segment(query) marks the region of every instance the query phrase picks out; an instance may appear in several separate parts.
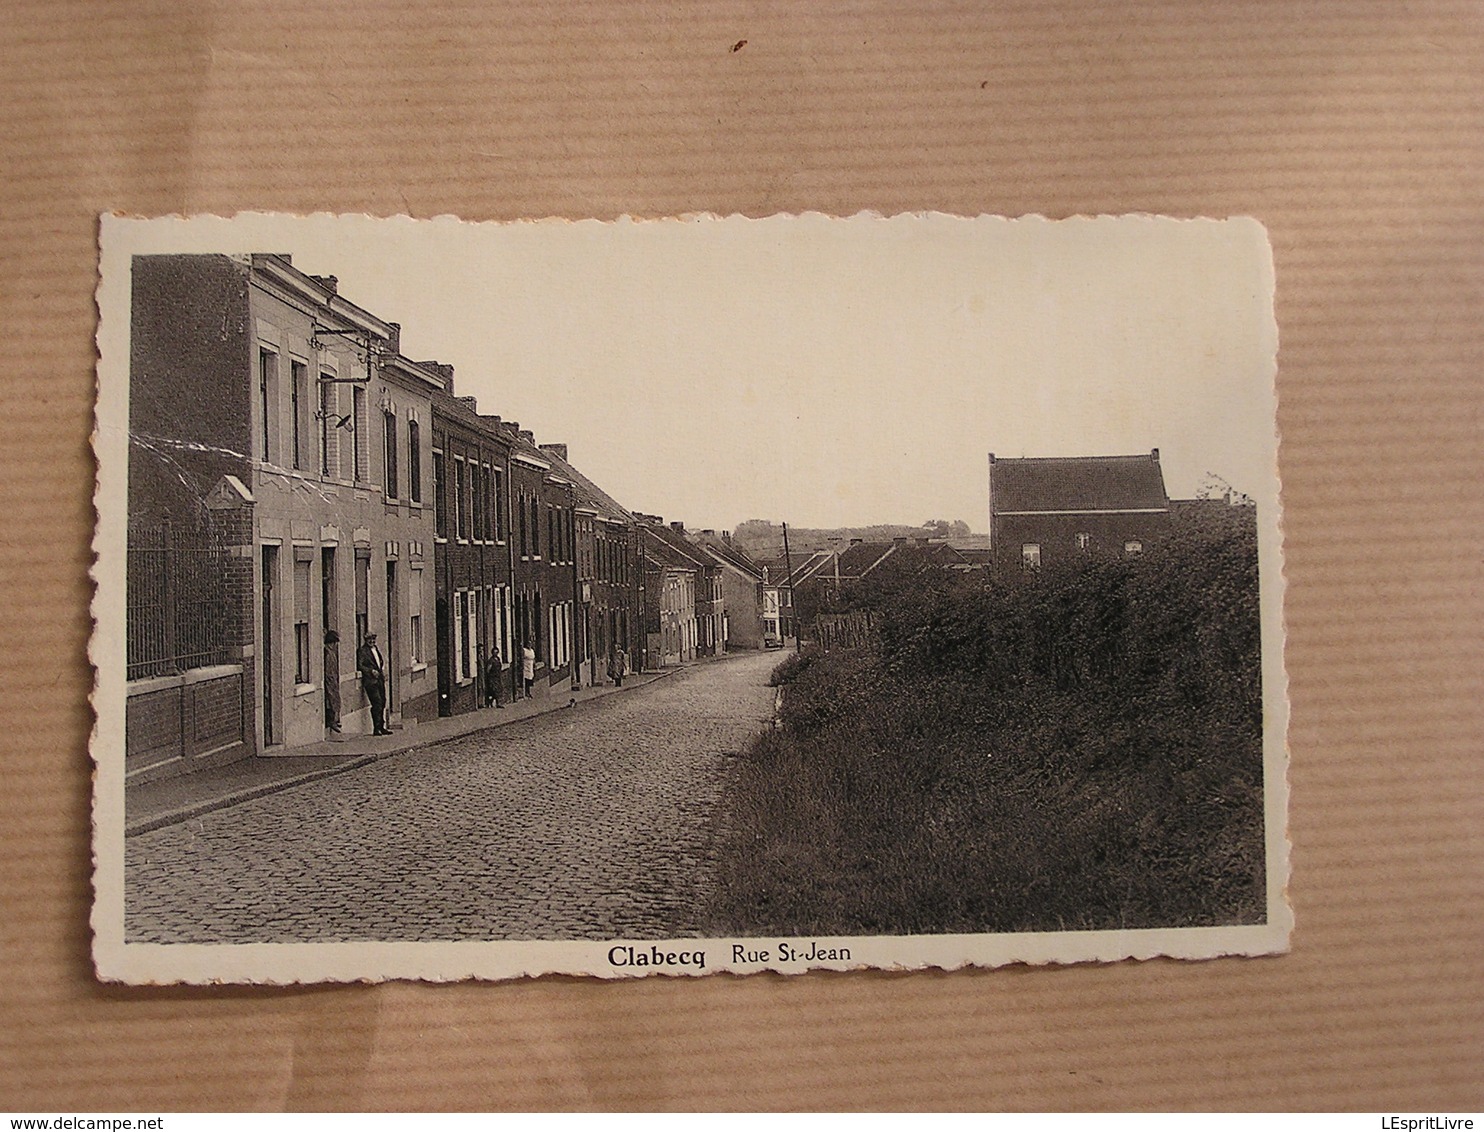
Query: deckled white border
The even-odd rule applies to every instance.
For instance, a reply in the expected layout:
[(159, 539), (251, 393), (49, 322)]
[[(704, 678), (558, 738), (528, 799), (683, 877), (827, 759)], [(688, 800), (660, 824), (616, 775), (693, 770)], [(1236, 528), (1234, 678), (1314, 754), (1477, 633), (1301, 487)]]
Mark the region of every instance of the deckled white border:
[[(288, 983), (417, 980), (503, 979), (546, 974), (577, 974), (606, 978), (764, 971), (946, 969), (1155, 958), (1202, 959), (1286, 952), (1294, 920), (1285, 895), (1289, 874), (1287, 827), (1287, 681), (1283, 661), (1283, 575), (1276, 462), (1270, 496), (1259, 500), (1259, 530), (1264, 706), (1264, 781), (1268, 923), (1252, 926), (1083, 932), (868, 937), (408, 943), (331, 943), (224, 945), (126, 943), (124, 939), (124, 876), (125, 558), (127, 510), (130, 259), (135, 254), (174, 252), (249, 252), (275, 249), (284, 226), (305, 218), (252, 212), (228, 218), (205, 216), (143, 220), (110, 215), (101, 217), (97, 405), (93, 443), (97, 459), (93, 632), (88, 653), (96, 671), (92, 702), (97, 716), (89, 747), (94, 760), (94, 959), (99, 978), (137, 984)], [(644, 953), (687, 952), (689, 962), (643, 966), (611, 962), (615, 945)], [(622, 216), (615, 223), (756, 223), (743, 217), (693, 216), (646, 222)], [(443, 227), (466, 223), (448, 215), (422, 221), (399, 215), (378, 223)], [(847, 949), (850, 959), (784, 959), (783, 944), (796, 953)], [(1246, 226), (1246, 237), (1268, 241), (1256, 220), (1186, 221)], [(1274, 292), (1271, 249), (1263, 261), (1267, 296)], [(1277, 331), (1269, 302), (1267, 319), (1276, 370)], [(1082, 223), (1029, 217), (1008, 223)], [(875, 214), (860, 214), (847, 222), (880, 222)], [(551, 219), (522, 224), (602, 223)], [(1138, 217), (1143, 223), (1169, 223), (1166, 218)], [(735, 962), (736, 947), (749, 957)]]

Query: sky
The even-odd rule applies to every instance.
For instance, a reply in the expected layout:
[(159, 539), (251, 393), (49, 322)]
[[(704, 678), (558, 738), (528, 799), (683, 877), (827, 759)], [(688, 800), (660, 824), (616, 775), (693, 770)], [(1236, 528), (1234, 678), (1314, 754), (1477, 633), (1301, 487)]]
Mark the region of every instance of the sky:
[(538, 442), (566, 442), (572, 462), (625, 506), (699, 528), (729, 529), (750, 517), (823, 527), (963, 519), (975, 531), (987, 530), (987, 457), (1134, 454), (1158, 447), (1170, 496), (1191, 497), (1212, 472), (1261, 503), (1276, 502), (1272, 264), (1266, 236), (1255, 220), (1185, 221), (1146, 217), (1005, 220), (934, 215), (740, 218), (466, 224), (456, 219), (248, 216), (119, 222), (105, 227), (105, 251), (168, 251), (285, 252), (306, 273), (337, 276), (342, 296), (401, 326), (404, 355), (453, 364), (457, 392), (534, 432)]

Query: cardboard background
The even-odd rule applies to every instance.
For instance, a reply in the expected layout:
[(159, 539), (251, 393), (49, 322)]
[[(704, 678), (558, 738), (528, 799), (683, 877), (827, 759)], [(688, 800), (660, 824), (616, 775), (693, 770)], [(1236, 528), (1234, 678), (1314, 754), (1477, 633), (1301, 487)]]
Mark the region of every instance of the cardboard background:
[[(1484, 357), (1484, 13), (1476, 4), (876, 4), (426, 5), (8, 2), (0, 52), (0, 294), (8, 347), (0, 354), (3, 624), (1, 667), (0, 1107), (50, 1111), (291, 1108), (818, 1107), (1479, 1109), (1484, 1026), (1481, 553), (1480, 357)], [(904, 975), (882, 974), (304, 989), (130, 990), (96, 985), (89, 969), (87, 618), (96, 214), (256, 209), (355, 211), (490, 218), (931, 209), (954, 212), (1253, 214), (1269, 227), (1277, 268), (1292, 724), (1294, 953), (1277, 959)]]

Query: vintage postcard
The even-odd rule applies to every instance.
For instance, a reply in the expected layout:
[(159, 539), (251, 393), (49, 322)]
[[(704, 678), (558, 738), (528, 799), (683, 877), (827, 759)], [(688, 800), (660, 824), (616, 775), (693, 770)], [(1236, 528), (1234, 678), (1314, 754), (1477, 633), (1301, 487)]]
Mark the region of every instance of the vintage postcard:
[(794, 216), (488, 224), (347, 215), (102, 219), (97, 445), (94, 956), (100, 978), (135, 983), (499, 979), (555, 972), (603, 977), (932, 967), (1269, 954), (1288, 948), (1285, 725), (1272, 253), (1253, 219)]

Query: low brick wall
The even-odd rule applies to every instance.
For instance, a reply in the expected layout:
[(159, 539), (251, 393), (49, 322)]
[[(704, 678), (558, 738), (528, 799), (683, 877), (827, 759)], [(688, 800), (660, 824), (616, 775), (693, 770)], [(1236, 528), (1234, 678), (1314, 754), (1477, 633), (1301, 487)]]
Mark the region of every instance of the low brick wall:
[(132, 782), (165, 777), (249, 757), (253, 752), (250, 706), (247, 693), (248, 675), (243, 665), (223, 665), (189, 671), (180, 675), (136, 681), (129, 686), (126, 719), (126, 774)]

